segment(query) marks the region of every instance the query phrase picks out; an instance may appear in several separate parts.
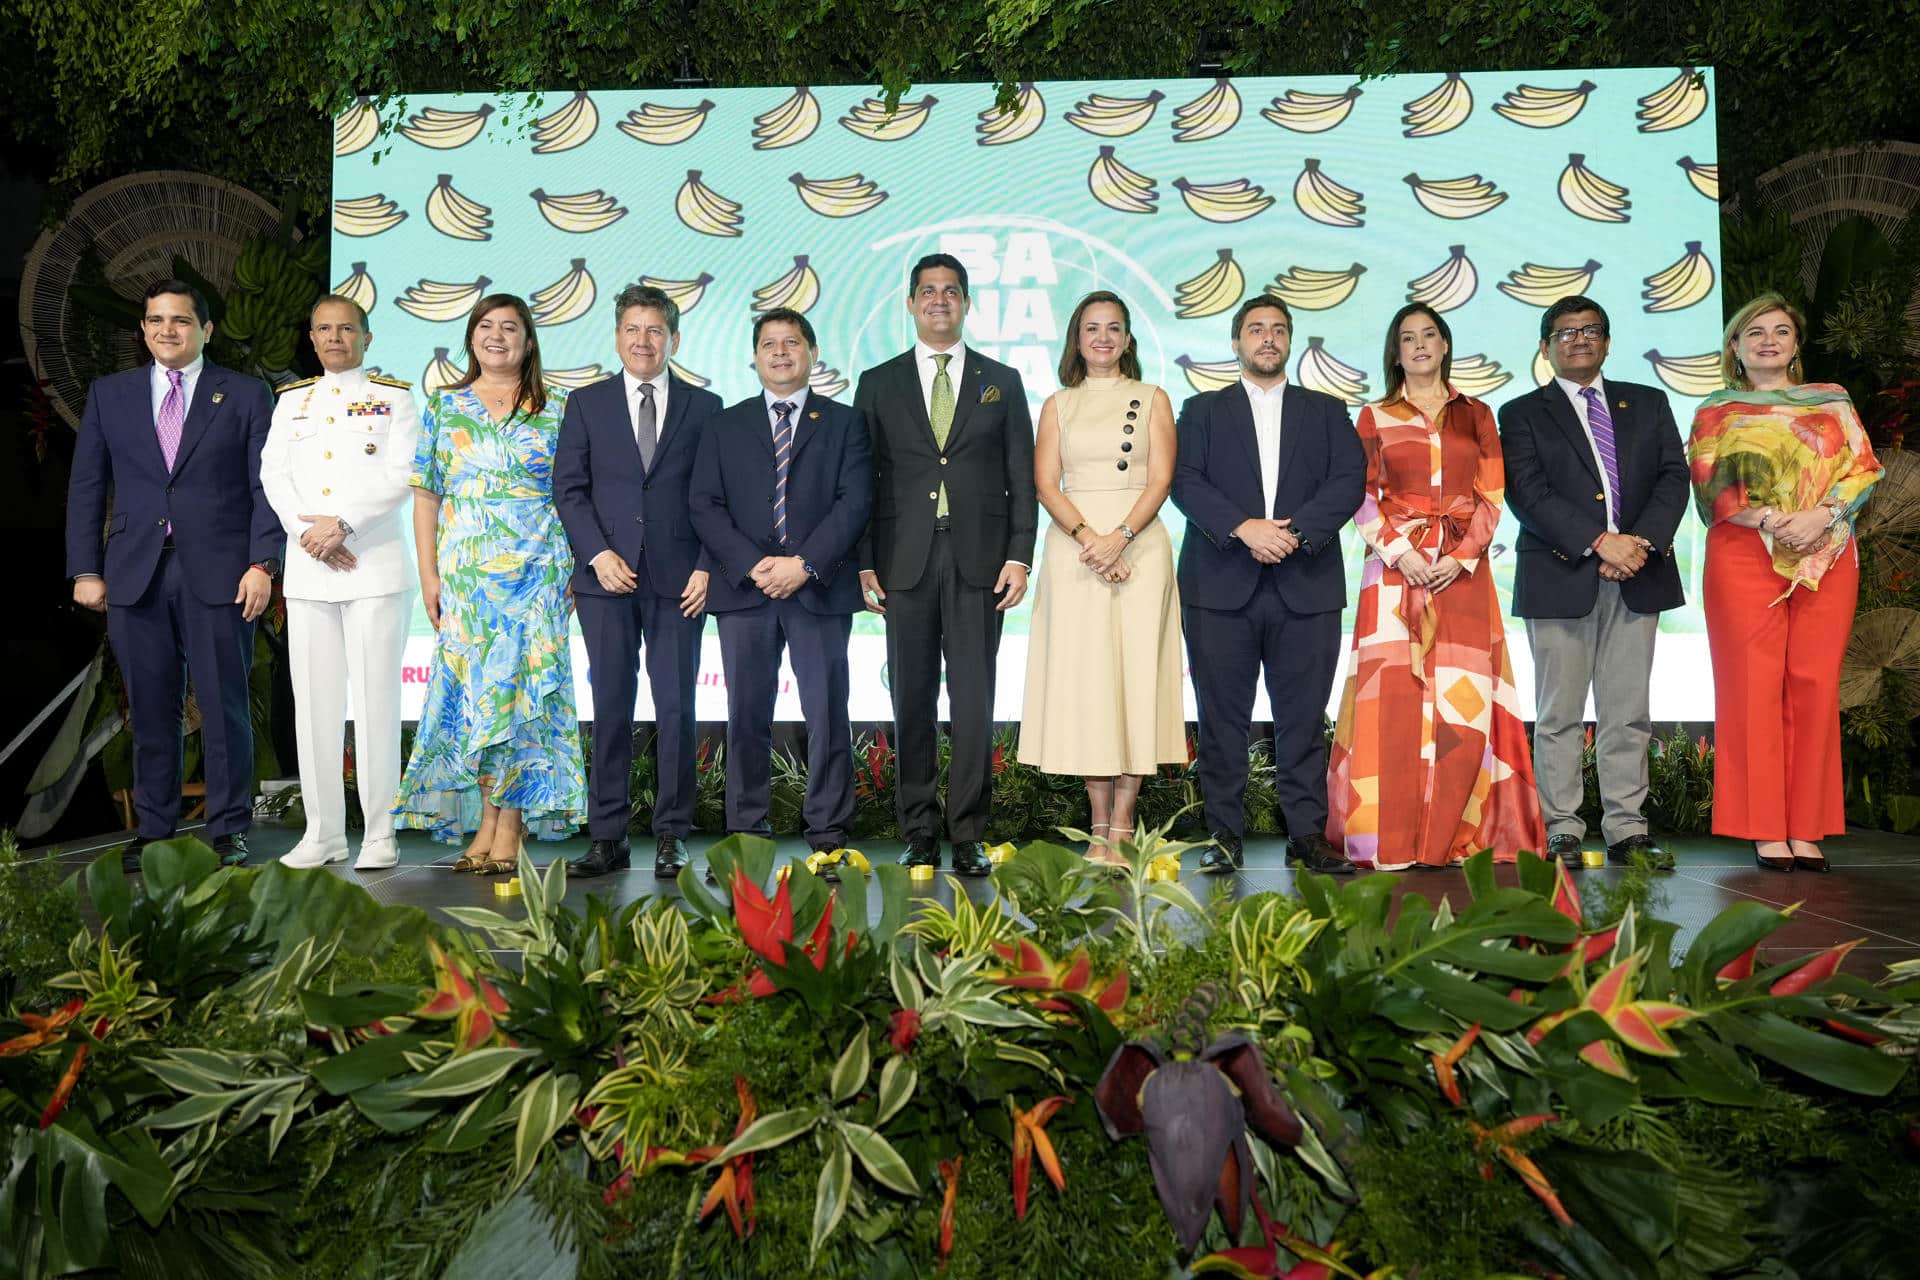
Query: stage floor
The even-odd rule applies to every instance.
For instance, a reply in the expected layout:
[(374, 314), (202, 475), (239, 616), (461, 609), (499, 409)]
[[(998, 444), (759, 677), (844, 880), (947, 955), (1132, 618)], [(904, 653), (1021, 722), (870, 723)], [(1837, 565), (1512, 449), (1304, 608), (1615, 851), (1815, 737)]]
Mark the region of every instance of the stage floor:
[[(1792, 921), (1771, 938), (1767, 951), (1776, 960), (1857, 938), (1863, 939), (1843, 967), (1872, 981), (1884, 976), (1886, 964), (1920, 955), (1920, 837), (1859, 829), (1823, 844), (1835, 868), (1829, 875), (1771, 873), (1754, 867), (1750, 844), (1708, 836), (1664, 840), (1679, 864), (1676, 873), (1655, 877), (1654, 914), (1678, 925), (1680, 946), (1723, 909), (1741, 900), (1757, 900), (1782, 907), (1800, 903)], [(492, 880), (446, 870), (457, 852), (412, 832), (400, 836), (401, 865), (387, 870), (359, 874), (338, 863), (327, 870), (364, 886), (378, 901), (418, 906), (445, 920), (439, 909), (452, 906), (486, 906), (514, 914), (518, 900), (494, 896)], [(1290, 892), (1294, 874), (1285, 867), (1283, 840), (1248, 840), (1245, 871), (1231, 877), (1208, 877), (1190, 868), (1182, 878), (1202, 896), (1216, 890), (1240, 897), (1267, 890)], [(586, 881), (569, 880), (568, 900), (577, 904), (592, 893), (623, 903), (647, 895), (678, 896), (676, 885), (652, 876), (652, 839), (636, 838), (633, 848), (635, 870)], [(1395, 893), (1418, 892), (1434, 901), (1450, 896), (1458, 908), (1466, 899), (1464, 876), (1458, 871), (1396, 875)], [(23, 858), (50, 857), (76, 868), (125, 841), (124, 835), (107, 835), (91, 841), (23, 853)], [(249, 833), (255, 863), (262, 863), (290, 849), (300, 835), (296, 829), (264, 826)], [(583, 854), (589, 841), (582, 837), (528, 847), (537, 862)], [(951, 904), (955, 882), (945, 870), (929, 885), (916, 887), (918, 894)], [(891, 840), (866, 842), (863, 852), (876, 861), (895, 859), (904, 846)], [(1624, 874), (1611, 868), (1578, 871), (1575, 882), (1584, 885)], [(698, 867), (714, 838), (701, 836), (687, 840)], [(987, 880), (957, 881), (977, 901), (991, 892)], [(779, 841), (782, 856), (804, 857), (808, 849), (798, 840)], [(1189, 853), (1185, 862), (1193, 869), (1198, 855)]]

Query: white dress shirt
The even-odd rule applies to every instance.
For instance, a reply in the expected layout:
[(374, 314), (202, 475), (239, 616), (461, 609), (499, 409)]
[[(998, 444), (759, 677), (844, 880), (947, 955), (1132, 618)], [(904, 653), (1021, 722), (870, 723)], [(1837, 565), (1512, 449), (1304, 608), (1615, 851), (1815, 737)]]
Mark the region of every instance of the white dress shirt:
[[(1605, 466), (1593, 437), (1588, 415), (1588, 402), (1579, 383), (1556, 375), (1555, 382), (1569, 398), (1576, 417), (1585, 433), (1589, 449), (1606, 498), (1605, 504), (1607, 532), (1619, 532), (1614, 516), (1618, 496), (1614, 492)], [(1596, 375), (1591, 385), (1604, 402), (1607, 394), (1602, 377)], [(1616, 429), (1616, 461), (1618, 457), (1618, 435)]]
[(789, 419), (790, 428), (797, 434), (804, 411), (809, 388), (804, 386), (794, 393), (786, 396), (777, 395), (763, 386), (763, 394), (770, 434), (776, 433), (779, 415), (772, 407), (777, 403), (789, 403), (794, 406)]
[[(151, 366), (151, 403), (156, 427), (162, 403), (171, 389), (167, 368), (156, 361)], [(191, 408), (198, 378), (205, 365), (204, 355), (197, 357), (182, 370), (183, 423), (185, 419), (185, 411)]]
[(1240, 379), (1240, 385), (1247, 395), (1252, 409), (1259, 460), (1264, 506), (1259, 516), (1272, 519), (1277, 495), (1283, 393), (1287, 385), (1284, 377), (1269, 390), (1264, 390), (1244, 378)]
[[(667, 419), (667, 407), (670, 387), (668, 374), (663, 367), (662, 371), (644, 382), (653, 387), (653, 400), (655, 408), (655, 436), (657, 445)], [(630, 429), (638, 442), (638, 413), (642, 401), (640, 391), (642, 381), (623, 368), (623, 381), (626, 394)]]
[(965, 358), (965, 342), (957, 342), (944, 351), (937, 351), (923, 341), (916, 340), (914, 347), (916, 366), (924, 405), (931, 420), (931, 404), (934, 382), (939, 366), (934, 357), (939, 354), (950, 354), (952, 358), (948, 361), (947, 370), (954, 396), (957, 411), (959, 390)]

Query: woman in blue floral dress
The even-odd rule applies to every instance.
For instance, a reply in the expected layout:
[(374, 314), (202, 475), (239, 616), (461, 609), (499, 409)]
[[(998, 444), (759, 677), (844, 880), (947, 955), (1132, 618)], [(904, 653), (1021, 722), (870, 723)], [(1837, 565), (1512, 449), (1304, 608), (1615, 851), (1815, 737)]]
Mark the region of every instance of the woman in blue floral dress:
[(430, 830), (435, 839), (453, 844), (470, 831), (475, 836), (453, 868), (494, 875), (512, 872), (525, 835), (563, 839), (577, 827), (585, 808), (585, 782), (570, 660), (568, 583), (575, 563), (553, 504), (551, 468), (566, 392), (544, 385), (533, 320), (523, 299), (500, 293), (480, 300), (467, 321), (465, 378), (429, 396), (410, 481), (415, 489), (415, 532), (423, 605), (437, 633), (428, 689), (411, 756), (393, 806), (398, 825)]

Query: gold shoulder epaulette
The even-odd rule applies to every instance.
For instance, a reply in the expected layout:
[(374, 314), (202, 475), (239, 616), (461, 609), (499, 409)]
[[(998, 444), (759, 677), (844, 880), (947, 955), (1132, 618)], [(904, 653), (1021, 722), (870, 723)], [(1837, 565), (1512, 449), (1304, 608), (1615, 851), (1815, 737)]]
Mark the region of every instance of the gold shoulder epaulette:
[(410, 391), (412, 384), (407, 381), (383, 375), (369, 375), (369, 381), (381, 385)]
[(320, 381), (320, 377), (316, 376), (283, 384), (276, 388), (276, 394), (283, 394), (288, 391), (298, 388), (312, 385)]

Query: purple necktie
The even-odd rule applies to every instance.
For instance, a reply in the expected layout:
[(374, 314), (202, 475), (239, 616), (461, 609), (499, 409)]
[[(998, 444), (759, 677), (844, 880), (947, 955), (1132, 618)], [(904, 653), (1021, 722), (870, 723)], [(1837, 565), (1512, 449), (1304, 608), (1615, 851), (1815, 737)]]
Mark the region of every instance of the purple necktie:
[(161, 403), (156, 420), (156, 430), (167, 471), (172, 472), (183, 433), (185, 411), (182, 370), (168, 369), (169, 389)]
[(1590, 386), (1580, 390), (1587, 403), (1589, 428), (1604, 468), (1608, 490), (1611, 496), (1610, 509), (1613, 521), (1617, 524), (1619, 515), (1620, 478), (1613, 425), (1604, 399), (1596, 389)]
[(793, 433), (790, 417), (796, 406), (792, 403), (783, 401), (772, 404), (772, 409), (777, 415), (773, 436), (776, 462), (774, 508), (774, 530), (777, 541), (783, 546), (787, 543), (786, 520), (786, 500), (793, 441)]

